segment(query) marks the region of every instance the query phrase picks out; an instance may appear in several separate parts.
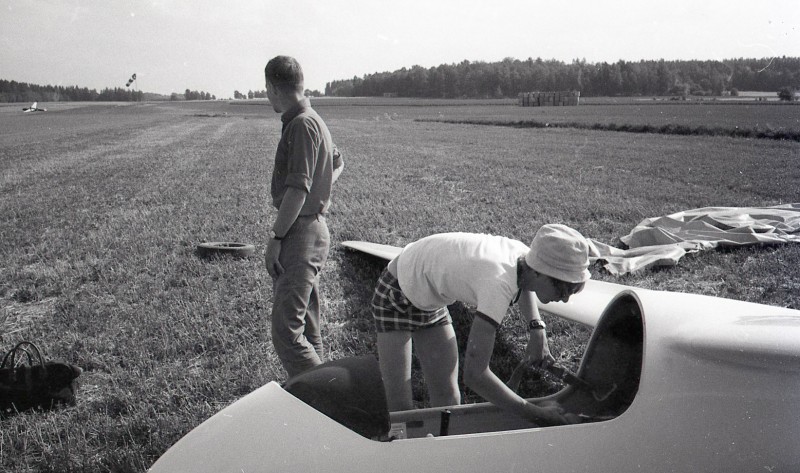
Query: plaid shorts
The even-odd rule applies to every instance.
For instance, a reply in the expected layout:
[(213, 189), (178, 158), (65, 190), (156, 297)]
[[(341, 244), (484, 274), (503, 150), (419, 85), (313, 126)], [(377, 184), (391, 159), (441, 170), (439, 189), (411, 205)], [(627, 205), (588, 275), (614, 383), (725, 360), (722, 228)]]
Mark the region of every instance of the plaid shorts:
[(403, 293), (396, 278), (386, 268), (381, 275), (375, 288), (371, 304), (377, 332), (400, 331), (414, 331), (425, 328), (452, 324), (452, 319), (446, 306), (432, 311), (421, 310), (413, 305)]

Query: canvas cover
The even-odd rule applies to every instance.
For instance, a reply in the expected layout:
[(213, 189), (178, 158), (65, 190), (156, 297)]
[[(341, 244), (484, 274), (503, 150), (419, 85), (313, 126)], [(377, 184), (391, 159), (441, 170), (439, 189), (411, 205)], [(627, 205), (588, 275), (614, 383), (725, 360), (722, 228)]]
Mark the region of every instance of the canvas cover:
[(602, 261), (605, 268), (614, 275), (621, 275), (656, 266), (672, 266), (686, 254), (719, 247), (770, 244), (800, 243), (800, 202), (766, 207), (708, 207), (680, 212), (665, 216), (644, 219), (627, 235), (620, 238), (628, 249), (620, 249), (589, 238), (591, 261)]

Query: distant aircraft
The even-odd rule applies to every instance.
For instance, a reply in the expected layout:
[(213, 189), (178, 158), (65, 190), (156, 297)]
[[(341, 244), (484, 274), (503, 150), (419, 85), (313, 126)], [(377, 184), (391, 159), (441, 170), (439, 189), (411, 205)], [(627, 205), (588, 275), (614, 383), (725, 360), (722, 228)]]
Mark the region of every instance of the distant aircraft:
[(23, 112), (42, 112), (47, 110), (42, 108), (37, 108), (38, 102), (34, 102), (29, 108), (23, 108)]

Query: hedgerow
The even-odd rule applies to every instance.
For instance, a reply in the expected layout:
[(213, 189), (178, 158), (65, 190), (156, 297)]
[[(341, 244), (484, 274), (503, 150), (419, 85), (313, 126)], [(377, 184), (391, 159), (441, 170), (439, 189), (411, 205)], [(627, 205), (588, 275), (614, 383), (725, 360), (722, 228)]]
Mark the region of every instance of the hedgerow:
[(502, 120), (462, 119), (431, 119), (419, 118), (417, 122), (430, 122), (511, 127), (516, 128), (565, 128), (634, 133), (643, 133), (673, 135), (718, 136), (725, 136), (737, 138), (800, 141), (800, 131), (781, 129), (740, 128), (736, 127), (732, 128), (699, 126), (691, 126), (671, 124), (660, 125), (640, 124), (592, 123), (566, 122), (543, 122), (535, 120), (506, 121)]

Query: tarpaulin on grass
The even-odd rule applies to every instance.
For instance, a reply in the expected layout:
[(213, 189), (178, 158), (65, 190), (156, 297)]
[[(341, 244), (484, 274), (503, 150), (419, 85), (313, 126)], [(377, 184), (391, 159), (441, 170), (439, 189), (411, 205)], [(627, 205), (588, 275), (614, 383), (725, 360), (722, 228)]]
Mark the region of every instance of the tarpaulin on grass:
[(627, 235), (620, 239), (629, 249), (621, 249), (590, 239), (590, 260), (605, 262), (604, 267), (613, 274), (618, 275), (629, 273), (656, 266), (672, 266), (685, 254), (718, 247), (763, 244), (782, 244), (792, 242), (800, 243), (800, 203), (765, 207), (709, 207), (679, 212), (667, 216), (644, 219)]

